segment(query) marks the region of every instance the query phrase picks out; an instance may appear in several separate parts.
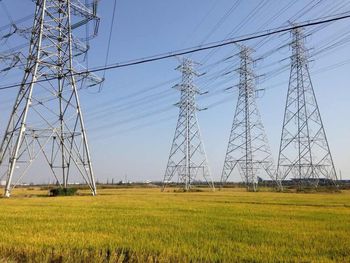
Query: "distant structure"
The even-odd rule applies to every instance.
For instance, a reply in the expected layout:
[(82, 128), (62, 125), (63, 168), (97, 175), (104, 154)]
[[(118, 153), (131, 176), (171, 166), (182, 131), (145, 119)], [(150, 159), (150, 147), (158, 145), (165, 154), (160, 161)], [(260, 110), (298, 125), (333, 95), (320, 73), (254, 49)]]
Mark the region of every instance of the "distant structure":
[(284, 116), (284, 118), (279, 153), (277, 172), (281, 180), (289, 178), (298, 179), (300, 186), (308, 184), (316, 187), (322, 177), (334, 182), (338, 179), (321, 117), (309, 72), (307, 51), (305, 47), (305, 39), (302, 28), (297, 28), (292, 30), (293, 39), (291, 45), (292, 49), (290, 77)]
[(179, 107), (179, 116), (167, 166), (163, 182), (163, 189), (171, 182), (174, 177), (178, 177), (178, 183), (180, 183), (186, 191), (190, 190), (192, 183), (196, 180), (201, 179), (206, 181), (210, 187), (214, 189), (214, 185), (210, 173), (204, 147), (202, 141), (196, 114), (198, 109), (196, 104), (195, 97), (196, 94), (200, 94), (198, 89), (193, 83), (193, 78), (199, 74), (193, 70), (194, 63), (191, 60), (184, 58), (181, 65), (177, 68), (182, 74), (182, 83), (173, 86), (181, 92), (181, 100), (175, 105)]
[(276, 170), (265, 131), (256, 102), (256, 87), (255, 89), (256, 76), (253, 71), (253, 66), (254, 62), (251, 56), (252, 50), (245, 46), (240, 46), (240, 67), (237, 69), (240, 76), (240, 81), (238, 86), (239, 90), (239, 94), (237, 103), (232, 127), (230, 135), (225, 159), (221, 179), (221, 185), (225, 184), (236, 167), (239, 172), (246, 185), (248, 191), (257, 191), (259, 178), (266, 176), (279, 184), (279, 182), (276, 177)]
[(88, 49), (86, 45), (72, 34), (72, 30), (92, 21), (94, 25), (93, 37), (97, 32), (99, 19), (96, 14), (97, 0), (95, 0), (88, 6), (77, 0), (35, 0), (36, 5), (33, 25), (28, 32), (30, 40), (30, 45), (21, 86), (17, 95), (0, 149), (1, 176), (6, 179), (5, 196), (9, 197), (13, 188), (18, 185), (34, 161), (40, 154), (42, 162), (47, 162), (55, 178), (61, 187), (67, 187), (70, 175), (74, 173), (79, 174), (89, 187), (92, 194), (96, 195), (96, 188), (84, 123), (78, 95), (78, 84), (82, 87), (96, 84), (101, 81), (98, 77), (88, 73), (74, 62), (73, 59), (86, 53)]

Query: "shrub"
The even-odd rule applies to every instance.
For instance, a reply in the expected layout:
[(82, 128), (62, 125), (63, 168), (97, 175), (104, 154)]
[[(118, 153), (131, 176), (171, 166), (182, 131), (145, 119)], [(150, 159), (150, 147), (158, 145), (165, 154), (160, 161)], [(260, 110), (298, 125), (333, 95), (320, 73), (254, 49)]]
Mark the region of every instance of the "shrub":
[(78, 190), (77, 188), (53, 188), (52, 190), (51, 188), (49, 192), (50, 196), (72, 196), (76, 194)]

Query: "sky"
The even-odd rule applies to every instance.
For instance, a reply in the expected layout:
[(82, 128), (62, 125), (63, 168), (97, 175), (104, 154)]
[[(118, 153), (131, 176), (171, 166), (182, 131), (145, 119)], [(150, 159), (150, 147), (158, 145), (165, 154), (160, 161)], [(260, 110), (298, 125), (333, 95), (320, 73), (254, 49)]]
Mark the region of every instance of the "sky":
[[(179, 92), (171, 88), (180, 81), (181, 74), (174, 69), (178, 66), (180, 58), (171, 58), (161, 61), (106, 71), (105, 82), (101, 91), (96, 87), (80, 90), (80, 97), (88, 135), (96, 179), (100, 182), (125, 180), (136, 181), (152, 180), (157, 182), (163, 179), (177, 120), (178, 110), (174, 105), (179, 99)], [(343, 0), (283, 0), (279, 1), (267, 0), (219, 0), (183, 0), (171, 1), (151, 0), (147, 1), (117, 0), (108, 64), (117, 63), (196, 46), (229, 38), (242, 36), (268, 29), (350, 11), (350, 2)], [(307, 48), (310, 55), (310, 73), (336, 168), (344, 179), (350, 179), (350, 137), (349, 109), (350, 57), (350, 19), (305, 30)], [(225, 88), (239, 84), (236, 70), (239, 62), (237, 47), (229, 45), (212, 51), (202, 51), (189, 56), (198, 63), (197, 71), (206, 74), (196, 80), (197, 87), (209, 93), (198, 97), (198, 105), (209, 109), (198, 113), (198, 119), (213, 179), (219, 181), (221, 173), (238, 94), (236, 89), (224, 93)], [(259, 39), (243, 43), (254, 49), (256, 75), (258, 75), (257, 89), (266, 89), (258, 96), (257, 101), (275, 161), (277, 160), (288, 81), (291, 50), (288, 44), (291, 39), (289, 32), (268, 38), (262, 46)], [(97, 12), (101, 19), (97, 36), (89, 41), (90, 50), (84, 63), (90, 68), (104, 66), (113, 12), (114, 0), (100, 0)], [(15, 20), (34, 13), (33, 1), (13, 0), (3, 0), (8, 11), (0, 9), (0, 26), (8, 24), (10, 19)], [(17, 89), (0, 91), (0, 132), (2, 136)], [(43, 172), (41, 165), (34, 165), (24, 182), (48, 182), (53, 179)], [(20, 81), (24, 73), (17, 70), (0, 76), (3, 85)], [(0, 51), (18, 45), (17, 41), (10, 39), (0, 47)], [(340, 40), (336, 46), (331, 42)], [(30, 20), (24, 24), (30, 25)]]

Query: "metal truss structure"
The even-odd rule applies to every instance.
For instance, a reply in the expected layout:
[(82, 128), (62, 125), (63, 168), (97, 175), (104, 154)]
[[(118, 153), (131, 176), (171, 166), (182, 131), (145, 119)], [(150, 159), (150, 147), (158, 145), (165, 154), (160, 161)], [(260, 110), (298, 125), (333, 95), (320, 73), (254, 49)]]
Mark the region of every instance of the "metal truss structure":
[(96, 31), (99, 19), (96, 15), (96, 7), (97, 1), (94, 1), (91, 8), (77, 0), (35, 0), (36, 5), (33, 25), (29, 31), (30, 35), (30, 44), (28, 56), (24, 66), (24, 74), (0, 148), (0, 170), (2, 178), (6, 178), (5, 196), (9, 197), (13, 188), (20, 183), (22, 178), (34, 162), (40, 155), (43, 162), (48, 163), (50, 169), (58, 184), (62, 187), (67, 187), (71, 174), (79, 174), (89, 187), (93, 196), (97, 193), (87, 138), (78, 93), (78, 85), (87, 85), (85, 81), (100, 82), (98, 78), (88, 73), (81, 73), (73, 59), (87, 52), (87, 48), (82, 45), (72, 34), (72, 30), (81, 26), (91, 21), (95, 21)]
[(170, 183), (175, 176), (177, 176), (179, 181), (183, 186), (184, 190), (188, 191), (191, 189), (191, 185), (200, 177), (205, 180), (212, 189), (214, 189), (214, 185), (210, 174), (205, 151), (202, 141), (196, 113), (198, 109), (195, 99), (195, 96), (200, 93), (198, 88), (193, 83), (193, 78), (199, 74), (193, 70), (194, 62), (188, 59), (184, 58), (181, 65), (176, 69), (182, 72), (182, 83), (173, 86), (181, 92), (181, 100), (175, 105), (179, 107), (179, 115), (175, 133), (166, 170), (163, 182), (163, 189)]
[(310, 185), (317, 186), (320, 178), (335, 182), (337, 179), (337, 175), (319, 110), (309, 72), (307, 51), (305, 48), (305, 39), (302, 29), (298, 28), (292, 31), (293, 39), (291, 45), (292, 49), (290, 77), (285, 110), (279, 153), (277, 172), (282, 181), (287, 178), (292, 178), (297, 180), (300, 186), (305, 185)]
[(253, 71), (253, 66), (254, 62), (251, 56), (252, 50), (245, 46), (241, 46), (240, 55), (240, 67), (237, 69), (240, 76), (240, 81), (238, 86), (239, 90), (239, 94), (232, 127), (230, 135), (226, 154), (221, 179), (222, 185), (226, 183), (236, 167), (239, 172), (247, 187), (247, 191), (257, 191), (259, 178), (264, 178), (264, 176), (275, 181), (280, 184), (276, 177), (276, 171), (266, 134), (256, 102), (256, 87), (255, 89), (256, 76)]

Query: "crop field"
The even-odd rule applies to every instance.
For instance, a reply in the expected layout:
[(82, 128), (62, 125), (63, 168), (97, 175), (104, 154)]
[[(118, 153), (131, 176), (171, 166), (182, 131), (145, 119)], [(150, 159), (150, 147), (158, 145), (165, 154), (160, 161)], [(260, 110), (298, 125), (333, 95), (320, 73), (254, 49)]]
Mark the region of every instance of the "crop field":
[(314, 193), (310, 194), (262, 192), (255, 193), (247, 192), (243, 189), (228, 189), (212, 192), (207, 191), (183, 193), (177, 192), (172, 189), (162, 193), (159, 189), (145, 188), (121, 189), (100, 189), (98, 196), (92, 197), (80, 192), (80, 196), (64, 197), (46, 197), (47, 191), (27, 188), (17, 190), (11, 199), (0, 198), (0, 262), (350, 262), (350, 190), (339, 193)]

